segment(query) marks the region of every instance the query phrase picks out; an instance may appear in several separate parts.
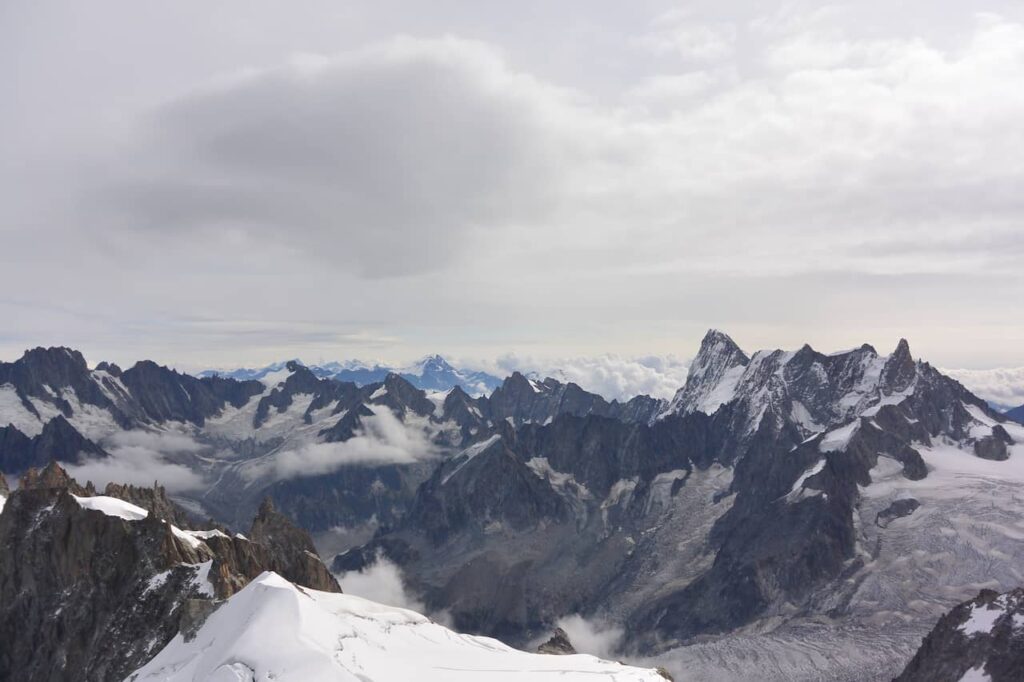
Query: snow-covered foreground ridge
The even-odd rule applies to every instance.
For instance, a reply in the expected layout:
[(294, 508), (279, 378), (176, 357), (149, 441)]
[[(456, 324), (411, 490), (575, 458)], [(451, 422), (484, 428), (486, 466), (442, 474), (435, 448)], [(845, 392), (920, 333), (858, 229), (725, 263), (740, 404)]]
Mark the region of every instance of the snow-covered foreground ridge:
[(556, 656), (528, 653), (513, 649), (493, 639), (456, 633), (412, 611), (381, 605), (355, 596), (314, 591), (295, 586), (275, 573), (265, 572), (221, 605), (188, 643), (180, 634), (146, 665), (128, 677), (128, 682), (266, 682), (349, 682), (444, 682), (506, 680), (575, 682), (605, 679), (617, 682), (666, 682), (656, 670), (635, 668), (585, 655)]

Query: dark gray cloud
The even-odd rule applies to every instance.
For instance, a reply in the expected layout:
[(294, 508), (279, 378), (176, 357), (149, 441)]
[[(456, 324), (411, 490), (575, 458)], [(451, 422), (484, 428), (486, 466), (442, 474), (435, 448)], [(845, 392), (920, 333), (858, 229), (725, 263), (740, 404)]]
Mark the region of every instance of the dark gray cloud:
[(465, 234), (474, 227), (492, 230), (533, 218), (551, 201), (558, 147), (556, 112), (545, 110), (544, 103), (557, 97), (549, 87), (510, 71), (487, 47), (466, 41), (396, 39), (383, 45), (335, 57), (306, 56), (281, 67), (241, 74), (165, 105), (147, 122), (139, 148), (129, 150), (141, 162), (128, 177), (102, 188), (105, 202), (122, 213), (121, 227), (204, 241), (210, 233), (236, 233), (243, 239), (297, 249), (354, 270), (369, 278), (411, 274), (442, 268), (464, 252)]

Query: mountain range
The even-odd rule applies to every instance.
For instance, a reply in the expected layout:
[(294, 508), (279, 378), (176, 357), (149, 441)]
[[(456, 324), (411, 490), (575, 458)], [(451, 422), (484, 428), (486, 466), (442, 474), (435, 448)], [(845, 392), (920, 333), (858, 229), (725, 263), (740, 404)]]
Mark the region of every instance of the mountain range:
[[(30, 615), (34, 637), (58, 608), (110, 610), (124, 654), (117, 675), (137, 669), (171, 641), (189, 600), (197, 597), (205, 561), (226, 564), (212, 600), (227, 603), (253, 585), (248, 595), (192, 647), (182, 638), (161, 661), (192, 660), (237, 620), (270, 618), (264, 600), (287, 605), (303, 593), (260, 573), (273, 570), (291, 583), (330, 592), (334, 578), (314, 565), (317, 547), (288, 530), (284, 543), (256, 539), (249, 519), (271, 518), (313, 534), (336, 576), (399, 567), (407, 589), (430, 613), (445, 614), (456, 630), (532, 649), (572, 617), (610, 634), (619, 655), (648, 666), (665, 666), (680, 679), (884, 679), (900, 674), (940, 615), (986, 588), (1009, 592), (1023, 584), (1021, 548), (1024, 429), (930, 365), (913, 357), (905, 340), (885, 356), (868, 345), (833, 355), (810, 348), (746, 352), (724, 333), (712, 330), (705, 336), (685, 383), (669, 402), (640, 395), (626, 402), (608, 401), (571, 383), (512, 374), (488, 391), (424, 387), (425, 377), (444, 375), (442, 363), (424, 363), (419, 384), (394, 371), (372, 381), (339, 381), (340, 366), (312, 368), (293, 360), (252, 374), (189, 376), (144, 360), (125, 370), (105, 362), (90, 368), (81, 354), (68, 348), (33, 349), (0, 371), (0, 471), (19, 481), (0, 518), (30, 566), (8, 565), (11, 606), (0, 627)], [(173, 581), (173, 595), (147, 613), (164, 627), (146, 651), (127, 643), (140, 616), (118, 612), (113, 603), (130, 591), (60, 605), (57, 598), (18, 602), (30, 571), (55, 576), (38, 588), (60, 594), (108, 579), (106, 564), (69, 577), (46, 568), (56, 555), (78, 551), (70, 565), (88, 563), (107, 532), (76, 515), (98, 507), (116, 512), (127, 562), (147, 569), (114, 568), (134, 590), (174, 564), (194, 566)], [(316, 595), (309, 605), (313, 620), (364, 608), (356, 603)], [(47, 658), (64, 646), (58, 638), (35, 659), (25, 647), (16, 650), (43, 677)], [(37, 537), (34, 522), (56, 510), (55, 529)], [(158, 514), (167, 523), (148, 532), (172, 541), (135, 537)], [(94, 648), (115, 646), (94, 641), (77, 653), (88, 670)], [(244, 541), (269, 547), (249, 550), (229, 528), (250, 528)], [(69, 524), (82, 528), (85, 545), (69, 541)], [(254, 634), (237, 639), (250, 648), (264, 641)], [(106, 485), (103, 496), (73, 478)], [(168, 489), (140, 487), (157, 477)], [(237, 556), (261, 555), (238, 569)], [(107, 499), (122, 499), (148, 515), (124, 507)]]
[[(454, 367), (440, 355), (431, 355), (407, 367), (395, 367), (378, 364), (367, 364), (357, 360), (345, 362), (332, 362), (308, 365), (308, 369), (318, 377), (353, 383), (359, 386), (382, 382), (390, 374), (397, 374), (417, 388), (432, 392), (437, 391), (446, 392), (457, 386), (471, 395), (487, 395), (501, 384), (501, 379), (485, 372)], [(289, 364), (303, 364), (297, 359), (269, 364), (259, 369), (205, 370), (196, 375), (201, 378), (218, 376), (240, 380), (256, 380), (271, 382), (286, 372)]]

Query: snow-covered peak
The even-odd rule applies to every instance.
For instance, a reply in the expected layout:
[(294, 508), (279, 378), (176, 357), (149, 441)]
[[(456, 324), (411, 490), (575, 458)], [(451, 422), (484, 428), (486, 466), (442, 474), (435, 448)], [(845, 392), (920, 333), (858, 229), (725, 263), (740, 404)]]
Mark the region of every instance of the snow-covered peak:
[(720, 331), (713, 329), (708, 331), (701, 343), (700, 350), (689, 367), (686, 385), (679, 390), (666, 409), (665, 414), (687, 413), (698, 411), (710, 414), (735, 397), (735, 388), (750, 360), (730, 337)]
[(565, 682), (605, 680), (623, 682), (665, 682), (655, 670), (635, 668), (585, 655), (554, 656), (521, 652), (492, 639), (458, 634), (412, 611), (386, 606), (351, 595), (321, 592), (297, 587), (275, 573), (263, 573), (214, 612), (188, 643), (179, 634), (150, 662), (127, 678), (133, 682), (190, 682), (197, 680), (304, 682), (309, 680), (348, 682), (392, 682), (398, 680), (417, 680), (423, 682), (476, 682), (489, 679)]
[(449, 363), (440, 354), (434, 354), (423, 358), (401, 371), (416, 374), (421, 376), (425, 373), (433, 371), (455, 371), (455, 368)]
[(840, 424), (884, 404), (894, 404), (913, 392), (919, 378), (919, 364), (912, 358), (907, 341), (901, 340), (892, 355), (881, 356), (868, 344), (851, 350), (825, 355), (806, 345), (795, 351), (761, 350), (748, 357), (727, 335), (712, 329), (705, 337), (690, 369), (686, 385), (679, 391), (662, 416), (695, 412), (714, 413), (722, 406), (735, 401), (743, 401), (749, 429), (755, 428), (762, 415), (769, 413), (792, 422), (806, 434), (822, 431)]

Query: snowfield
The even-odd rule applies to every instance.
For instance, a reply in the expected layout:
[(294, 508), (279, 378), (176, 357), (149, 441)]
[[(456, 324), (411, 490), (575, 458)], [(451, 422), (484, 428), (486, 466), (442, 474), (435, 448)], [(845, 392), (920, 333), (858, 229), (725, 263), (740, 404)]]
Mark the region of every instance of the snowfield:
[(274, 573), (266, 572), (220, 606), (208, 619), (190, 643), (179, 635), (145, 666), (128, 677), (126, 682), (267, 682), (407, 682), (482, 682), (486, 680), (520, 680), (534, 682), (598, 682), (666, 682), (655, 670), (635, 668), (585, 655), (560, 656), (533, 654), (515, 650), (493, 639), (458, 634), (412, 611), (385, 606), (351, 595), (319, 592), (298, 587)]

